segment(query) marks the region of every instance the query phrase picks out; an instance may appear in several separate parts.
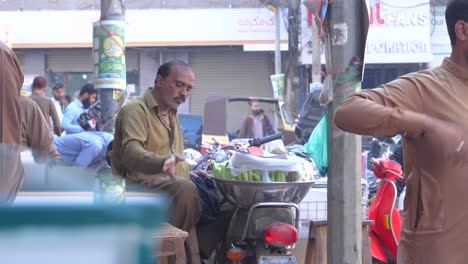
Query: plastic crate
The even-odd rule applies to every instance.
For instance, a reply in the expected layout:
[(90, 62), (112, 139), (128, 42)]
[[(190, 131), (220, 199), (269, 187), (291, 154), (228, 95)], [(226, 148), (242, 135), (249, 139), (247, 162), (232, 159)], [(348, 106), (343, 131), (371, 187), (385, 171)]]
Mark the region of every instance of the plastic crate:
[(327, 218), (327, 201), (303, 201), (299, 203), (300, 215), (300, 221), (303, 222), (309, 222), (312, 220), (326, 220)]

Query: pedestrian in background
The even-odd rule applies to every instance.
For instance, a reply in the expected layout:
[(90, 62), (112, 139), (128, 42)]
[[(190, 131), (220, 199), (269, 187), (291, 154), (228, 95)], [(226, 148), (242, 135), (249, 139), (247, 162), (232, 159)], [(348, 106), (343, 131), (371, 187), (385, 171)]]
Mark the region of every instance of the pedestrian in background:
[(60, 158), (53, 143), (53, 135), (51, 130), (45, 119), (39, 106), (29, 97), (19, 96), (19, 103), (21, 111), (22, 139), (22, 145), (26, 147), (30, 148), (35, 161), (38, 163), (42, 163), (46, 161), (48, 157), (55, 159)]
[(85, 130), (78, 124), (77, 120), (78, 118), (84, 110), (88, 109), (91, 105), (95, 103), (97, 95), (97, 90), (95, 89), (93, 84), (88, 83), (83, 86), (80, 91), (79, 97), (72, 102), (66, 107), (63, 118), (62, 123), (62, 127), (67, 134), (71, 134), (75, 133), (84, 132)]
[(57, 84), (52, 87), (52, 95), (53, 95), (51, 99), (56, 109), (56, 111), (59, 117), (60, 121), (61, 122), (63, 118), (63, 113), (65, 109), (63, 102), (65, 94), (64, 85), (60, 83)]
[(406, 75), (372, 90), (361, 91), (348, 98), (336, 111), (335, 118), (336, 125), (343, 130), (362, 135), (387, 136), (402, 134), (404, 166), (407, 188), (404, 207), (403, 222), (399, 244), (397, 264), (467, 263), (468, 251), (463, 249), (468, 248), (468, 182), (467, 178), (468, 162), (468, 0), (451, 0), (446, 9), (445, 17), (452, 48), (451, 57), (445, 58), (441, 66)]
[[(40, 109), (49, 127), (52, 128), (55, 135), (60, 136), (62, 132), (60, 119), (58, 115), (54, 104), (51, 99), (45, 96), (45, 94), (47, 87), (47, 82), (45, 78), (41, 76), (36, 76), (33, 81), (32, 86), (32, 93), (30, 96), (31, 99), (36, 102)], [(52, 119), (52, 124), (50, 123)]]
[(63, 99), (61, 100), (63, 108), (63, 114), (65, 111), (66, 107), (70, 104), (71, 100), (71, 96), (69, 95), (64, 95)]
[(258, 100), (251, 100), (249, 103), (250, 112), (244, 119), (241, 125), (239, 132), (239, 138), (257, 138), (269, 135), (276, 133), (275, 132), (269, 118), (265, 114)]
[(114, 138), (112, 134), (105, 132), (81, 132), (54, 138), (54, 143), (60, 156), (60, 159), (68, 165), (94, 169), (97, 171), (106, 166), (111, 164), (112, 144)]

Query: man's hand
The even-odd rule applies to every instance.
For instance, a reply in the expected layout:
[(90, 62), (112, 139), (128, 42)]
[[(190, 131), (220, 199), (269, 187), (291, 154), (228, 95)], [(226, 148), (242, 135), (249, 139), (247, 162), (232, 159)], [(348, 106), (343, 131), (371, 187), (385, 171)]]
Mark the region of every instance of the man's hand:
[(190, 174), (191, 177), (196, 177), (200, 176), (205, 177), (209, 177), (209, 176), (206, 171), (202, 170), (193, 170), (195, 171), (191, 171)]
[(185, 157), (182, 156), (178, 154), (174, 154), (172, 155), (164, 161), (162, 170), (167, 173), (173, 178), (177, 177), (176, 176), (175, 173), (175, 167), (178, 162), (185, 161)]
[(430, 155), (436, 159), (437, 163), (441, 163), (448, 162), (452, 165), (461, 163), (465, 165), (468, 161), (468, 140), (467, 133), (460, 127), (453, 123), (433, 118), (428, 118), (425, 124), (424, 134), (422, 135), (420, 145), (421, 152), (418, 154), (425, 155)]

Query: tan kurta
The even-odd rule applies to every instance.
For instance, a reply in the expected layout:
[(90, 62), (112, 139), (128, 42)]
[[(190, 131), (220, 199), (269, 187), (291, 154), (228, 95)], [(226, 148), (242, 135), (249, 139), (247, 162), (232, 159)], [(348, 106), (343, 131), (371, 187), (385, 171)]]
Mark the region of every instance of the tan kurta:
[(39, 107), (50, 129), (51, 126), (50, 122), (52, 118), (53, 127), (53, 131), (55, 135), (60, 136), (62, 132), (60, 119), (56, 110), (56, 108), (52, 100), (49, 98), (42, 95), (32, 93), (30, 97)]
[[(134, 181), (138, 182), (157, 179), (159, 177), (168, 175), (162, 173), (162, 167), (164, 160), (174, 153), (183, 155), (183, 142), (178, 118), (176, 112), (171, 112), (171, 123), (170, 127), (164, 124), (157, 112), (157, 104), (149, 88), (142, 97), (138, 97), (124, 105), (117, 117), (115, 129), (115, 136), (113, 146), (112, 163), (113, 173), (119, 175), (124, 175)], [(188, 166), (186, 162), (179, 162), (176, 167), (176, 175), (183, 177), (188, 178), (189, 174)]]
[(5, 143), (12, 143), (19, 144), (21, 143), (20, 112), (18, 101), (24, 78), (23, 72), (16, 56), (11, 49), (8, 48), (4, 43), (0, 41), (0, 107), (1, 111), (0, 130), (0, 142)]
[(165, 125), (157, 111), (157, 104), (149, 89), (144, 95), (129, 102), (120, 110), (116, 122), (112, 156), (112, 169), (114, 174), (124, 176), (132, 181), (127, 181), (127, 186), (131, 187), (132, 182), (136, 182), (151, 189), (167, 192), (171, 198), (172, 208), (171, 224), (183, 230), (188, 231), (192, 229), (199, 220), (201, 210), (197, 188), (189, 179), (189, 170), (186, 162), (179, 162), (176, 166), (176, 180), (169, 177), (166, 173), (162, 173), (163, 161), (173, 154), (183, 155), (183, 142), (178, 118), (176, 112), (171, 112), (170, 126)]
[(58, 158), (59, 156), (53, 143), (53, 136), (49, 126), (46, 121), (39, 107), (33, 100), (28, 97), (20, 96), (19, 103), (21, 108), (22, 124), (22, 145), (30, 148), (34, 151), (39, 153), (42, 156), (50, 156), (54, 158)]
[(16, 55), (4, 43), (0, 41), (0, 112), (1, 110), (0, 124), (0, 204), (12, 202), (24, 179), (24, 172), (20, 157), (21, 131), (21, 119), (18, 101), (24, 78), (23, 73)]
[(447, 58), (440, 67), (406, 75), (396, 80), (372, 90), (359, 92), (348, 98), (335, 114), (335, 121), (338, 127), (357, 134), (390, 136), (403, 133), (404, 158), (405, 172), (407, 179), (407, 188), (404, 207), (402, 232), (399, 247), (398, 264), (416, 263), (433, 264), (446, 263), (467, 263), (468, 256), (468, 165), (455, 166), (448, 160), (434, 159), (435, 154), (422, 151), (428, 143), (421, 130), (421, 114), (457, 124), (468, 133), (468, 70), (462, 68)]

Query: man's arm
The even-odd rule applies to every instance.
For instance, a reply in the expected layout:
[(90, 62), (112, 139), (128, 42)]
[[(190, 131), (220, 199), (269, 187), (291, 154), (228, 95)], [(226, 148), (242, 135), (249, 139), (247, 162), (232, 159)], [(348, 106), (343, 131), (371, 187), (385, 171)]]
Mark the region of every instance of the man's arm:
[(24, 97), (20, 97), (20, 105), (23, 109), (24, 113), (23, 118), (25, 118), (24, 122), (27, 131), (23, 131), (26, 141), (27, 147), (30, 147), (33, 151), (41, 156), (40, 160), (42, 161), (45, 160), (45, 157), (50, 156), (54, 158), (59, 158), (59, 155), (56, 150), (55, 146), (52, 141), (53, 137), (50, 129), (38, 105), (32, 100), (28, 98)]
[(84, 130), (80, 125), (76, 125), (72, 124), (74, 118), (78, 115), (76, 107), (72, 106), (73, 107), (67, 107), (63, 116), (63, 119), (61, 125), (64, 130), (68, 133), (76, 133), (83, 132)]
[(95, 129), (91, 127), (91, 125), (87, 122), (89, 121), (93, 119), (93, 118), (88, 111), (83, 111), (85, 112), (81, 113), (77, 120), (77, 123), (86, 131), (95, 131)]
[(147, 174), (161, 173), (163, 170), (163, 165), (165, 160), (172, 156), (163, 156), (153, 152), (147, 151), (145, 148), (145, 143), (147, 136), (150, 132), (148, 128), (148, 120), (143, 110), (132, 108), (123, 108), (119, 113), (120, 117), (122, 136), (122, 156), (123, 162), (128, 170), (137, 171)]
[(61, 124), (60, 119), (57, 112), (54, 102), (51, 100), (49, 100), (49, 103), (50, 115), (52, 119), (53, 124), (54, 132), (57, 136), (60, 136), (62, 132)]
[(339, 107), (335, 113), (334, 119), (337, 126), (342, 129), (349, 132), (362, 135), (387, 136), (392, 136), (399, 134), (413, 138), (419, 137), (422, 133), (426, 125), (427, 119), (425, 115), (419, 113), (422, 109), (422, 104), (421, 93), (415, 85), (408, 79), (398, 79), (394, 81), (375, 89), (359, 92), (347, 98), (343, 104)]
[(77, 120), (77, 123), (86, 131), (93, 131), (97, 130), (97, 129), (91, 127), (89, 123), (90, 120), (94, 119), (96, 122), (96, 128), (99, 124), (98, 120), (100, 120), (101, 111), (100, 102), (101, 101), (98, 101), (89, 108), (81, 113)]

